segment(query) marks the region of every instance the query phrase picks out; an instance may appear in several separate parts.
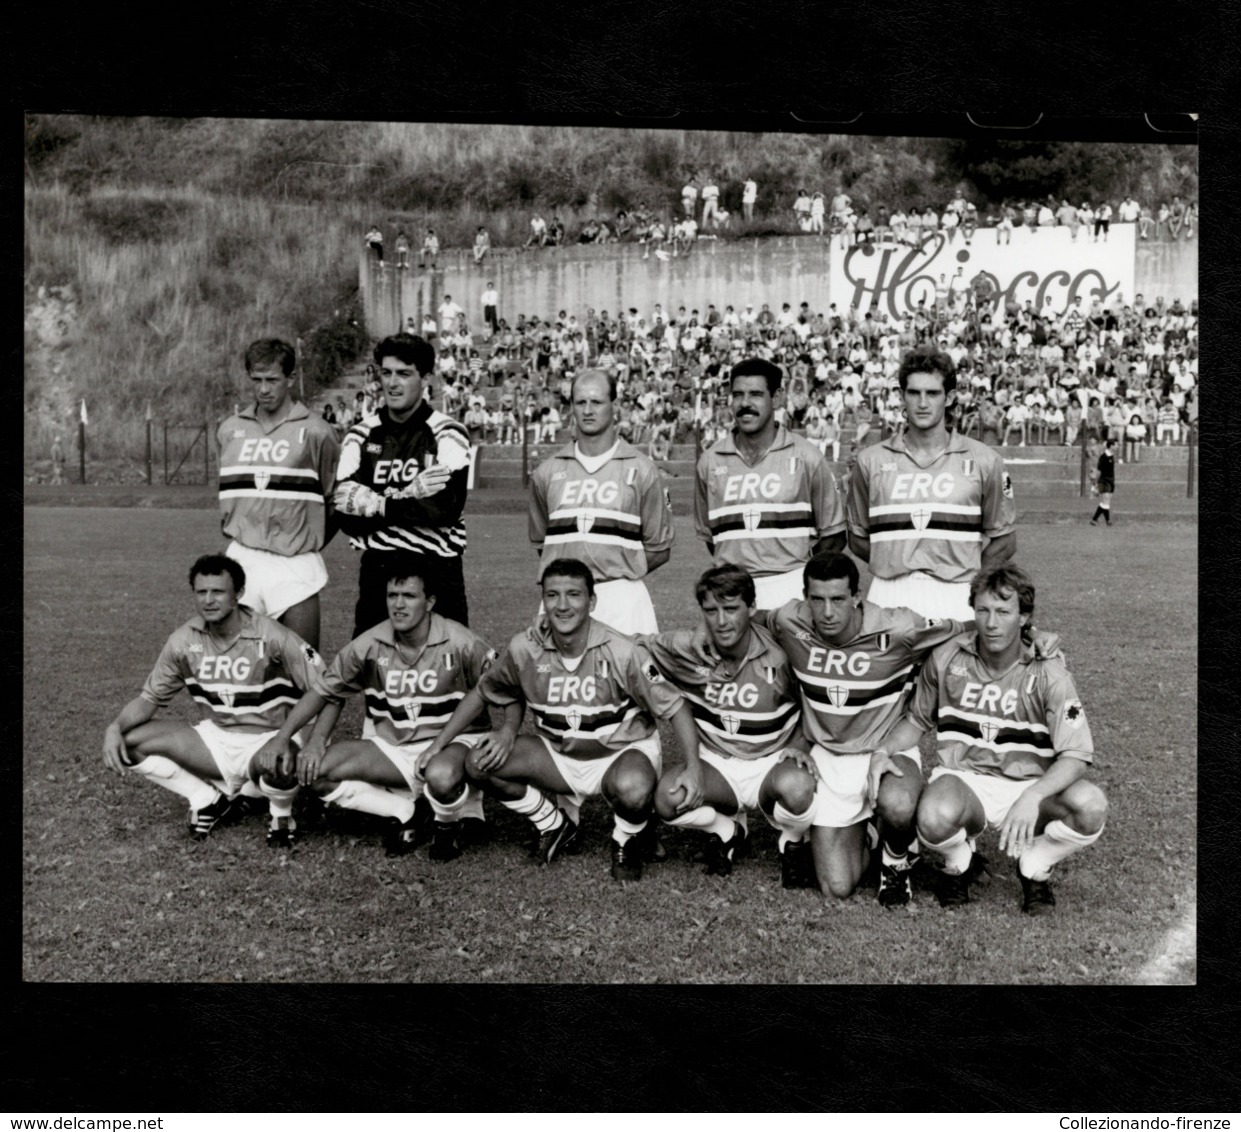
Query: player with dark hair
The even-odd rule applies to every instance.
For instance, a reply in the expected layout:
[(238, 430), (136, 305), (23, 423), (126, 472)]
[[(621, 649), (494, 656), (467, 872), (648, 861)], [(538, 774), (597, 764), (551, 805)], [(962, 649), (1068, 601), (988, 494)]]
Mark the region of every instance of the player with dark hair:
[[(280, 755), (293, 734), (318, 714), (314, 728), (297, 760), (298, 780), (330, 804), (392, 819), (384, 841), (389, 856), (403, 855), (432, 836), (431, 858), (453, 860), (467, 839), (483, 837), (481, 796), (465, 783), (463, 764), (470, 747), (485, 749), (490, 740), (485, 714), (471, 721), (456, 740), (431, 761), (427, 752), (452, 713), (496, 656), (486, 643), (467, 628), (436, 613), (435, 578), (421, 557), (398, 551), (385, 556), (388, 618), (347, 643), (272, 741)], [(327, 744), (348, 696), (364, 693), (367, 715), (360, 738)], [(512, 727), (520, 725), (520, 711), (505, 709)]]
[[(276, 750), (262, 750), (323, 669), (316, 651), (288, 628), (240, 603), (246, 583), (244, 568), (230, 557), (216, 554), (199, 557), (188, 572), (198, 614), (169, 637), (140, 695), (127, 704), (104, 732), (103, 751), (104, 764), (119, 774), (128, 769), (187, 799), (191, 834), (201, 841), (232, 811), (239, 795), (268, 799), (271, 818), (266, 840), (273, 848), (289, 848), (294, 844), (296, 827), (291, 813), (297, 785), (292, 759), (279, 759)], [(211, 714), (196, 725), (152, 718), (182, 687)]]
[(755, 602), (754, 583), (748, 572), (728, 564), (708, 569), (696, 583), (695, 596), (702, 613), (705, 643), (695, 630), (685, 629), (642, 638), (659, 670), (688, 700), (698, 734), (698, 752), (687, 752), (683, 768), (669, 768), (660, 779), (655, 798), (656, 812), (669, 825), (705, 830), (708, 836), (706, 872), (727, 876), (747, 836), (745, 807), (758, 807), (780, 834), (781, 873), (784, 887), (800, 887), (809, 882), (808, 843), (803, 839), (811, 824), (816, 782), (808, 744), (800, 732), (796, 689), (786, 655), (767, 631), (751, 621)]
[(353, 633), (354, 638), (387, 618), (386, 589), (390, 571), (385, 559), (396, 550), (408, 551), (417, 557), (420, 570), (434, 576), (439, 615), (468, 624), (468, 609), (461, 561), (467, 542), (462, 513), (466, 502), (470, 446), (467, 430), (459, 421), (433, 409), (424, 395), (424, 383), (434, 370), (435, 347), (417, 335), (399, 334), (380, 341), (373, 351), (386, 404), (363, 417), (343, 437), (335, 498), (341, 525), (355, 548), (363, 550)]
[(850, 550), (870, 567), (873, 576), (867, 599), (879, 606), (912, 608), (925, 616), (969, 620), (968, 585), (978, 569), (1005, 561), (1014, 553), (1016, 512), (1011, 482), (997, 451), (951, 429), (947, 414), (955, 399), (956, 367), (951, 357), (930, 347), (906, 353), (897, 372), (906, 415), (906, 430), (859, 451), (850, 481), (847, 512)]
[(675, 531), (662, 475), (655, 463), (618, 434), (614, 412), (618, 386), (614, 375), (586, 369), (576, 375), (570, 388), (576, 439), (539, 465), (532, 478), (528, 525), (530, 541), (539, 548), (541, 569), (562, 557), (585, 561), (592, 570), (596, 600), (594, 618), (625, 634), (657, 631), (655, 611), (643, 578), (669, 560)]
[(316, 648), (320, 637), (320, 592), (329, 580), (321, 552), (333, 533), (331, 506), (340, 449), (335, 430), (317, 414), (292, 399), (292, 375), (297, 364), (293, 346), (275, 338), (253, 341), (245, 353), (245, 365), (256, 402), (225, 420), (218, 430), (219, 490), (223, 533), (232, 540), (225, 552), (243, 565), (248, 579), (247, 604), (257, 612), (279, 620)]
[(813, 553), (843, 549), (845, 542), (845, 515), (838, 487), (823, 455), (813, 443), (786, 431), (775, 419), (775, 400), (784, 376), (779, 366), (760, 358), (748, 358), (734, 366), (729, 378), (735, 428), (700, 457), (696, 470), (695, 527), (717, 566), (729, 563), (742, 567), (755, 579), (758, 609), (776, 609), (800, 593), (802, 568)]
[(665, 681), (646, 653), (626, 637), (593, 618), (594, 584), (590, 567), (577, 559), (561, 558), (545, 566), (540, 583), (546, 624), (519, 633), (457, 708), (430, 750), (432, 760), (487, 706), (528, 705), (535, 721), (535, 735), (519, 735), (508, 717), (486, 747), (470, 753), (466, 761), (467, 776), (510, 809), (528, 819), (539, 836), (534, 858), (547, 864), (577, 840), (580, 806), (587, 797), (601, 794), (613, 810), (612, 875), (615, 880), (639, 880), (650, 837), (646, 836), (662, 756), (655, 718), (670, 720), (683, 751), (697, 753), (697, 741), (693, 718), (683, 697)]
[(944, 860), (936, 891), (940, 904), (950, 907), (969, 902), (969, 885), (986, 867), (986, 860), (975, 851), (976, 838), (988, 827), (999, 831), (999, 849), (1017, 860), (1024, 912), (1040, 915), (1056, 905), (1048, 878), (1053, 865), (1094, 843), (1104, 830), (1108, 801), (1100, 788), (1084, 779), (1093, 760), (1093, 740), (1074, 682), (1061, 657), (1039, 659), (1029, 640), (1036, 591), (1029, 575), (1011, 562), (982, 570), (971, 583), (970, 600), (976, 616), (975, 626), (935, 649), (921, 671), (911, 708), (884, 745), (888, 750), (915, 743), (924, 732), (935, 729), (941, 766), (933, 770), (917, 807), (917, 832), (924, 845)]

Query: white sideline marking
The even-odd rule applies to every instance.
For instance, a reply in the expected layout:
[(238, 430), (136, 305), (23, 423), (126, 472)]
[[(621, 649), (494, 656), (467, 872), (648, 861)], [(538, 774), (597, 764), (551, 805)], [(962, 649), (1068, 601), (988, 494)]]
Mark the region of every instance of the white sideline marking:
[(1144, 965), (1134, 978), (1134, 983), (1152, 985), (1196, 985), (1196, 898), (1179, 923), (1168, 931), (1158, 953)]

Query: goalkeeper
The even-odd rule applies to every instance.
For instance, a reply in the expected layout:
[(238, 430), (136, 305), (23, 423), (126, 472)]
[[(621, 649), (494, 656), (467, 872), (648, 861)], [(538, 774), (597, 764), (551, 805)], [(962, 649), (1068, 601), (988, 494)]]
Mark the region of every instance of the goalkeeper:
[(434, 579), (437, 613), (463, 624), (469, 624), (462, 565), (467, 533), (461, 518), (466, 499), (470, 449), (467, 431), (459, 421), (433, 409), (424, 395), (424, 384), (434, 368), (435, 349), (417, 335), (401, 334), (383, 339), (373, 350), (385, 403), (353, 426), (343, 438), (334, 498), (340, 528), (362, 554), (353, 638), (386, 619), (387, 556), (396, 551), (409, 552)]

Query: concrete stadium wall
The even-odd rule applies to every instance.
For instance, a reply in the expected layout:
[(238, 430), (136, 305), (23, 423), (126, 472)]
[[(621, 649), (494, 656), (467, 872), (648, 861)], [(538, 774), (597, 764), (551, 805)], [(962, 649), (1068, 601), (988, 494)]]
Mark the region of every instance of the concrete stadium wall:
[[(438, 270), (379, 268), (371, 256), (362, 255), (358, 271), (368, 330), (375, 338), (397, 332), (411, 316), (418, 326), (425, 311), (435, 312), (447, 293), (465, 310), (473, 327), (482, 325), (481, 293), (489, 280), (497, 284), (500, 316), (512, 320), (518, 314), (552, 316), (561, 309), (581, 317), (587, 306), (612, 313), (633, 306), (647, 316), (656, 302), (672, 313), (680, 306), (705, 312), (708, 304), (759, 307), (765, 301), (777, 312), (783, 302), (808, 302), (812, 309), (826, 311), (832, 301), (845, 308), (853, 291), (841, 284), (843, 252), (812, 236), (727, 241), (701, 240), (689, 256), (661, 260), (638, 245), (580, 246), (522, 251), (503, 249), (492, 252), (481, 269), (475, 266), (469, 249), (447, 251), (438, 258)], [(1198, 297), (1198, 250), (1196, 241), (1138, 241), (1133, 250), (1133, 289), (1122, 288), (1128, 301), (1137, 293), (1187, 301)], [(1018, 229), (1012, 246), (987, 248), (987, 259), (1003, 266), (994, 274), (1016, 276), (1028, 268), (1029, 248)], [(1076, 275), (1075, 259), (1088, 264), (1090, 252), (1085, 246), (1069, 249), (1067, 229), (1041, 230), (1033, 239), (1064, 246), (1065, 267)], [(1132, 226), (1113, 225), (1113, 239), (1132, 241)], [(983, 229), (974, 242), (979, 252), (993, 234)]]

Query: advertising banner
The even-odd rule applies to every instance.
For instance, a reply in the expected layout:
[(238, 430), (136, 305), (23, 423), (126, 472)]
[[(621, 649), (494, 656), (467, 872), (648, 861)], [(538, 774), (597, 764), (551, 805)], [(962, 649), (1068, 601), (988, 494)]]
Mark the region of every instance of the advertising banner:
[(930, 310), (936, 305), (936, 288), (973, 289), (981, 308), (1030, 301), (1035, 309), (1061, 313), (1079, 296), (1085, 309), (1098, 297), (1106, 307), (1132, 301), (1135, 291), (1135, 225), (1113, 225), (1108, 240), (1095, 242), (1083, 226), (1074, 241), (1068, 227), (1030, 229), (1022, 226), (1011, 231), (1011, 243), (997, 243), (995, 229), (979, 229), (968, 246), (959, 232), (951, 244), (942, 232), (931, 233), (918, 246), (890, 243), (857, 246), (842, 251), (837, 244), (831, 249), (830, 294), (842, 313), (855, 304), (861, 314), (871, 309), (897, 319), (914, 312), (921, 301)]

